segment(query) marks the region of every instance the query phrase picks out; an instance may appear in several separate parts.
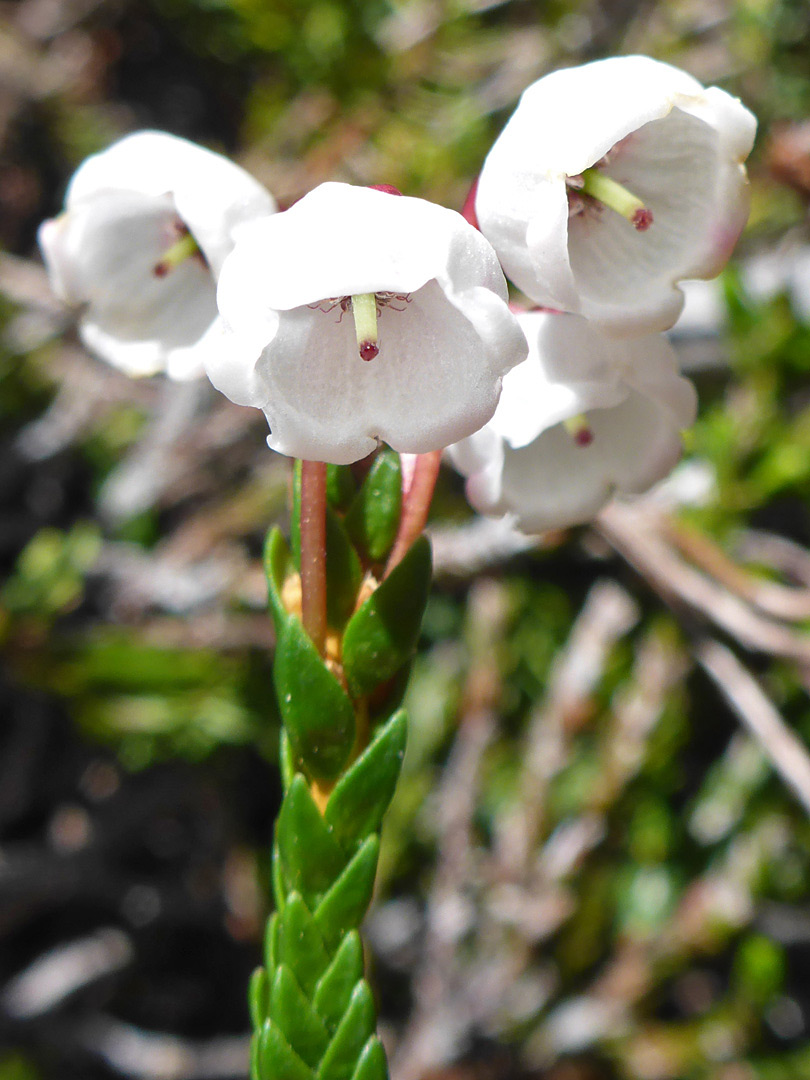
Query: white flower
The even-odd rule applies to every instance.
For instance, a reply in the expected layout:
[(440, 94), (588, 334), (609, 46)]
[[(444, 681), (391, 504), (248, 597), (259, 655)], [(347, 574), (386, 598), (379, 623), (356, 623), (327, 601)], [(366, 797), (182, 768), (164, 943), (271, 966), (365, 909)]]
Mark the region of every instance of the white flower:
[(574, 525), (589, 520), (614, 493), (635, 494), (643, 492), (669, 472), (681, 454), (681, 430), (694, 420), (697, 398), (692, 383), (678, 374), (675, 352), (660, 333), (625, 342), (606, 337), (580, 316), (534, 312), (519, 316), (530, 345), (529, 358), (505, 376), (502, 396), (494, 417), (485, 428), (448, 450), (452, 462), (467, 479), (467, 494), (472, 505), (482, 513), (496, 515), (510, 514), (524, 531), (535, 532)]
[(486, 160), (479, 181), (475, 207), (481, 229), (497, 250), (507, 275), (537, 304), (584, 315), (611, 334), (632, 335), (666, 329), (675, 322), (684, 301), (676, 283), (686, 278), (711, 278), (724, 266), (748, 216), (748, 198), (744, 161), (752, 148), (756, 119), (737, 99), (715, 87), (705, 89), (689, 74), (647, 57), (631, 56), (604, 60), (550, 74), (529, 87)]
[(526, 356), (527, 346), (516, 319), (508, 309), (506, 284), (495, 253), (485, 238), (455, 212), (419, 199), (338, 183), (324, 183), (284, 213), (257, 223), (241, 236), (221, 272), (217, 303), (233, 338), (206, 366), (212, 382), (235, 402), (263, 408), (270, 426), (269, 446), (287, 455), (342, 464), (364, 458), (383, 440), (399, 451), (417, 453), (438, 449), (475, 431), (493, 415), (504, 373)]
[(183, 139), (159, 132), (145, 131), (130, 135), (83, 162), (69, 183), (63, 214), (42, 224), (39, 239), (54, 290), (61, 299), (80, 310), (80, 336), (91, 351), (130, 375), (145, 375), (164, 370), (173, 378), (184, 379), (202, 375), (204, 354), (219, 341), (215, 280), (241, 224), (275, 212), (275, 201), (257, 181), (230, 160)]

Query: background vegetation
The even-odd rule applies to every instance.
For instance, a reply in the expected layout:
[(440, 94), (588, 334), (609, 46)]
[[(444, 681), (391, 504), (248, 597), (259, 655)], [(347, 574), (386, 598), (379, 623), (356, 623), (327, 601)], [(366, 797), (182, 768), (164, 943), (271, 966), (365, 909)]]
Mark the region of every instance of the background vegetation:
[(810, 514), (810, 277), (805, 218), (810, 191), (810, 11), (804, 0), (6, 0), (0, 6), (0, 418), (0, 557), (5, 578), (0, 595), (0, 1080), (243, 1077), (247, 1023), (244, 995), (268, 902), (267, 847), (279, 793), (270, 670), (272, 639), (258, 557), (265, 527), (285, 518), (288, 463), (266, 449), (262, 414), (230, 405), (207, 385), (128, 380), (83, 352), (48, 290), (34, 244), (38, 221), (58, 211), (66, 179), (83, 158), (134, 127), (160, 127), (233, 154), (286, 202), (326, 179), (387, 183), (457, 208), (522, 88), (554, 66), (637, 50), (672, 62), (741, 96), (762, 120), (752, 166), (753, 214), (736, 263), (708, 294), (709, 321), (688, 323), (677, 339), (701, 393), (701, 413), (675, 486), (631, 508), (614, 507), (594, 526), (530, 543), (472, 520), (458, 477), (443, 475), (433, 521), (438, 572), (409, 698), (414, 725), (403, 782), (384, 835), (382, 878), (368, 933), (395, 1079), (535, 1077), (547, 1080), (793, 1080), (810, 1074), (810, 709)]

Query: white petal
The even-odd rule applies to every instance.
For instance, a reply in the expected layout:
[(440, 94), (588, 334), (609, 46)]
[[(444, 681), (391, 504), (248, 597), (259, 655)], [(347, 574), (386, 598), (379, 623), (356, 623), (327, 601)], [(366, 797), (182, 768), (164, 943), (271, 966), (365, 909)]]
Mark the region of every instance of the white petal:
[[(525, 357), (528, 346), (516, 320), (508, 309), (506, 284), (495, 253), (483, 236), (456, 213), (423, 201), (340, 184), (326, 184), (284, 213), (257, 223), (241, 235), (221, 271), (218, 290), (219, 311), (238, 347), (206, 363), (212, 382), (234, 400), (264, 408), (271, 428), (270, 446), (292, 456), (345, 464), (367, 455), (381, 439), (403, 453), (419, 453), (442, 448), (480, 428), (494, 413), (503, 374)], [(378, 293), (380, 355), (368, 364), (360, 359), (349, 298), (359, 293)]]
[(236, 404), (264, 408), (267, 404), (270, 392), (259, 370), (259, 363), (265, 343), (273, 341), (279, 328), (279, 316), (274, 312), (274, 326), (272, 332), (268, 332), (259, 345), (249, 334), (234, 333), (220, 317), (212, 333), (219, 333), (219, 341), (211, 340), (205, 352), (204, 361), (206, 373), (214, 386)]
[(681, 103), (680, 107), (707, 123), (719, 133), (721, 153), (727, 158), (741, 164), (746, 160), (753, 148), (757, 126), (757, 120), (753, 113), (737, 98), (716, 87), (709, 87), (704, 90), (698, 98)]
[(476, 199), (476, 211), (481, 231), (495, 247), (508, 277), (532, 299), (547, 306), (577, 311), (578, 299), (569, 263), (567, 246), (568, 202), (564, 179), (560, 177), (538, 177), (529, 171), (513, 172), (512, 158), (489, 158), (480, 176)]
[(546, 431), (530, 446), (507, 455), (503, 471), (500, 511), (515, 513), (521, 528), (527, 531), (541, 531), (578, 524), (590, 519), (615, 491), (626, 494), (642, 492), (669, 472), (681, 455), (680, 431), (665, 412), (639, 393), (631, 393), (621, 405), (611, 409), (593, 411), (587, 415), (595, 440), (587, 447), (577, 446), (561, 425)]
[(691, 277), (697, 244), (713, 229), (714, 185), (718, 137), (711, 127), (676, 108), (664, 119), (647, 124), (619, 147), (603, 171), (639, 196), (655, 217), (647, 231), (637, 232), (628, 221), (606, 207), (586, 212), (570, 221), (569, 246), (571, 265), (582, 295), (582, 313), (616, 330), (629, 321), (633, 333), (658, 331), (672, 326), (683, 305), (683, 296), (673, 283), (687, 275)]
[(398, 450), (416, 454), (442, 448), (481, 427), (493, 414), (500, 389), (500, 378), (492, 370), (501, 361), (488, 355), (478, 330), (446, 297), (437, 282), (430, 282), (397, 311), (391, 306), (381, 308), (379, 322), (380, 354), (368, 364), (359, 358), (351, 315), (302, 307), (280, 313), (278, 333), (258, 364), (267, 417), (271, 428), (270, 445), (288, 455), (345, 464), (367, 455), (381, 439)]
[[(688, 74), (646, 57), (626, 57), (600, 61), (548, 75), (529, 88), (486, 160), (479, 179), (476, 209), (483, 232), (496, 248), (508, 275), (538, 304), (584, 314), (616, 335), (637, 335), (671, 327), (683, 306), (677, 284), (681, 279), (714, 276), (727, 259), (748, 215), (748, 200), (743, 162), (752, 145), (756, 120), (738, 100), (716, 88), (705, 90)], [(599, 167), (641, 197), (654, 213), (652, 228), (641, 234), (605, 206), (568, 219), (565, 180), (603, 161)]]
[[(232, 259), (230, 273), (244, 280), (253, 278), (268, 307), (283, 311), (335, 297), (374, 292), (412, 293), (432, 279), (447, 273), (450, 262), (456, 270), (463, 263), (467, 278), (498, 292), (505, 300), (505, 283), (494, 253), (484, 239), (456, 213), (425, 201), (339, 183), (328, 183), (319, 186), (284, 213), (259, 222), (241, 235)], [(249, 317), (246, 304), (239, 306), (236, 294), (222, 297), (223, 315), (233, 324)]]
[[(147, 196), (130, 192), (101, 192), (93, 198), (78, 202), (60, 218), (41, 227), (40, 240), (55, 289), (66, 302), (82, 309), (79, 332), (90, 350), (117, 367), (134, 375), (163, 370), (171, 353), (195, 346), (217, 317), (215, 289), (211, 274), (200, 258), (189, 258), (164, 277), (154, 275), (154, 266), (173, 239), (176, 216), (167, 197)], [(188, 369), (188, 360), (179, 365)]]
[[(676, 356), (662, 334), (622, 344), (605, 338), (577, 316), (532, 315), (531, 357), (504, 380), (504, 392), (494, 419), (485, 429), (447, 453), (455, 465), (468, 478), (467, 491), (471, 503), (483, 513), (512, 515), (526, 532), (578, 524), (591, 518), (614, 491), (629, 494), (644, 491), (668, 472), (680, 455), (680, 430), (694, 419), (697, 398), (692, 384), (678, 374)], [(601, 402), (587, 409), (587, 420), (594, 437), (591, 445), (579, 447), (561, 424), (544, 427), (532, 442), (521, 442), (528, 432), (532, 400), (530, 379), (522, 384), (514, 377), (536, 362), (543, 376), (534, 380), (534, 390), (539, 389), (552, 368), (563, 386), (565, 341), (573, 343), (568, 373), (575, 388), (579, 377), (588, 377), (587, 386)], [(545, 414), (545, 401), (535, 398), (536, 411)], [(550, 348), (543, 348), (543, 330), (549, 335)], [(582, 349), (590, 340), (592, 348)], [(520, 321), (527, 327), (526, 315)]]
[(655, 404), (658, 409), (669, 417), (668, 423), (682, 430), (692, 425), (696, 419), (698, 400), (696, 391), (692, 382), (679, 374), (677, 356), (672, 350), (670, 355), (659, 363), (637, 364), (627, 372), (626, 378), (629, 386), (638, 391)]
[(529, 357), (505, 376), (501, 399), (490, 425), (512, 448), (518, 448), (532, 441), (547, 428), (592, 409), (618, 405), (628, 394), (628, 373), (637, 370), (676, 371), (678, 362), (672, 347), (662, 335), (651, 335), (629, 341), (617, 341), (601, 333), (581, 316), (530, 311), (517, 317), (529, 343)]
[(490, 168), (507, 171), (518, 178), (533, 175), (537, 178), (575, 176), (596, 163), (619, 141), (645, 123), (666, 116), (674, 106), (701, 96), (704, 88), (687, 73), (642, 55), (607, 59), (554, 72), (542, 78), (525, 91), (514, 114), (492, 149), (482, 171), (482, 180)]
[(87, 159), (72, 177), (66, 196), (67, 209), (103, 191), (131, 191), (152, 196), (170, 195), (182, 220), (191, 231), (215, 274), (231, 248), (233, 230), (242, 223), (273, 213), (277, 207), (271, 195), (248, 173), (226, 158), (186, 140), (158, 131), (142, 131), (126, 137), (102, 152)]

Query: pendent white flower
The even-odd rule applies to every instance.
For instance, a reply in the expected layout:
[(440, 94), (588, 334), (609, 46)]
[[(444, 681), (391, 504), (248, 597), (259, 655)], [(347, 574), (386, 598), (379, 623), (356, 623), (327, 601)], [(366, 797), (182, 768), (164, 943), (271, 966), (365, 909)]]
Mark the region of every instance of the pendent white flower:
[(467, 479), (467, 494), (472, 505), (485, 515), (512, 515), (520, 528), (529, 533), (570, 526), (590, 520), (613, 494), (640, 494), (666, 475), (681, 457), (681, 430), (694, 420), (697, 398), (691, 382), (679, 375), (676, 354), (663, 335), (657, 334), (621, 342), (603, 335), (581, 316), (533, 312), (518, 316), (531, 346), (527, 360), (505, 376), (501, 399), (493, 419), (485, 428), (448, 450), (452, 463)]
[(684, 302), (677, 283), (686, 278), (713, 278), (725, 264), (748, 216), (748, 196), (744, 163), (753, 143), (757, 120), (738, 100), (716, 87), (706, 89), (687, 73), (647, 57), (635, 56), (608, 59), (552, 73), (529, 87), (485, 162), (479, 180), (475, 206), (480, 227), (497, 251), (507, 275), (537, 304), (584, 315), (611, 334), (631, 335), (667, 329), (674, 323)]
[(225, 256), (231, 251), (239, 226), (276, 211), (274, 199), (257, 181), (230, 160), (185, 140), (161, 132), (145, 131), (128, 136), (85, 161), (73, 176), (66, 192), (65, 212), (40, 226), (39, 240), (55, 293), (80, 312), (79, 333), (89, 350), (130, 375), (145, 375), (165, 370), (171, 378), (188, 379), (204, 373), (203, 358), (208, 349), (218, 347), (219, 334), (215, 282)]
[(479, 428), (493, 415), (504, 373), (525, 357), (528, 345), (508, 306), (506, 284), (496, 256), (486, 239), (455, 212), (420, 199), (338, 183), (323, 184), (284, 213), (261, 221), (242, 235), (222, 268), (218, 291), (219, 309), (232, 336), (219, 355), (206, 363), (211, 381), (235, 402), (263, 408), (270, 426), (269, 446), (287, 455), (344, 464), (366, 457), (382, 440), (402, 452), (420, 453), (442, 448)]

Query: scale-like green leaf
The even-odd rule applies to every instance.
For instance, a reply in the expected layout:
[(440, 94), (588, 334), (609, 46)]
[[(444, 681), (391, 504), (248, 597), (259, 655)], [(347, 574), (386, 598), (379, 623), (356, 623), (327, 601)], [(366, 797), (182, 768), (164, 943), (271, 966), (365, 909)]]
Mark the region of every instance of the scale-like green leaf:
[(297, 893), (290, 893), (284, 910), (279, 917), (278, 946), (276, 953), (276, 964), (286, 963), (291, 969), (305, 994), (311, 995), (318, 979), (328, 966), (330, 959), (325, 949), (321, 935), (302, 897)]
[(274, 675), (280, 709), (295, 761), (301, 764), (311, 778), (332, 779), (339, 775), (351, 752), (355, 737), (355, 719), (352, 703), (317, 651), (301, 625), (296, 619), (290, 619), (279, 632), (275, 660)]
[(281, 628), (291, 617), (282, 603), (281, 595), (285, 581), (294, 568), (288, 546), (279, 530), (275, 528), (268, 532), (264, 545), (263, 562), (268, 588), (268, 599), (277, 634), (281, 633)]
[(342, 629), (354, 609), (363, 574), (360, 561), (342, 522), (332, 510), (327, 507), (326, 518), (326, 540), (327, 548), (326, 563), (327, 585), (327, 619), (330, 626), (337, 629)]
[(329, 504), (333, 509), (343, 512), (349, 507), (357, 492), (357, 483), (350, 467), (327, 464), (327, 499)]
[(291, 1047), (276, 1024), (271, 1020), (267, 1020), (260, 1034), (259, 1061), (262, 1076), (268, 1080), (314, 1080), (314, 1073)]
[(279, 914), (276, 912), (271, 915), (266, 925), (264, 937), (264, 963), (269, 973), (272, 973), (278, 961), (279, 919)]
[(371, 899), (379, 853), (379, 838), (373, 834), (363, 844), (320, 902), (313, 916), (328, 949), (334, 949), (346, 933), (359, 924), (369, 905)]
[(399, 455), (390, 450), (384, 450), (379, 453), (346, 515), (346, 528), (361, 554), (368, 562), (379, 563), (385, 559), (394, 543), (399, 525), (402, 496), (401, 468)]
[(277, 969), (270, 992), (270, 1010), (273, 1019), (294, 1051), (312, 1068), (316, 1068), (329, 1042), (329, 1034), (323, 1022), (310, 1005), (289, 968), (281, 964)]
[(295, 761), (288, 734), (282, 728), (280, 740), (279, 764), (283, 787), (285, 791), (289, 788), (291, 782), (296, 772)]
[(278, 856), (278, 846), (274, 844), (272, 856), (271, 873), (271, 882), (273, 895), (277, 911), (282, 911), (286, 902), (286, 897), (288, 890), (283, 867), (281, 861)]
[(338, 781), (329, 798), (324, 815), (338, 841), (348, 850), (379, 829), (382, 818), (391, 800), (399, 775), (406, 745), (407, 729), (407, 714), (402, 709), (393, 715), (362, 754)]
[(329, 966), (317, 983), (313, 999), (314, 1007), (329, 1029), (334, 1031), (347, 1008), (354, 987), (362, 979), (364, 967), (362, 943), (358, 932), (354, 930), (346, 935)]
[(252, 1025), (254, 1029), (259, 1029), (268, 1015), (269, 1003), (269, 987), (267, 973), (264, 968), (260, 967), (254, 970), (250, 980), (248, 994), (249, 1006)]
[(354, 988), (349, 1005), (322, 1059), (317, 1072), (318, 1080), (351, 1080), (357, 1062), (366, 1042), (374, 1032), (375, 1024), (375, 1009), (372, 995), (367, 983), (363, 980)]
[(431, 578), (431, 559), (429, 542), (421, 536), (412, 546), (403, 559), (354, 615), (346, 627), (343, 646), (343, 666), (350, 692), (355, 698), (367, 694), (392, 677), (409, 659), (417, 642)]
[(311, 909), (330, 888), (342, 872), (346, 861), (340, 846), (332, 835), (329, 826), (313, 801), (306, 779), (300, 772), (293, 779), (282, 805), (276, 824), (276, 834), (280, 860), (284, 868), (287, 891), (299, 891)]
[(388, 1080), (388, 1069), (384, 1049), (376, 1036), (372, 1036), (364, 1047), (351, 1080)]
[(261, 1044), (259, 1030), (255, 1030), (250, 1042), (250, 1080), (263, 1080), (261, 1065)]

